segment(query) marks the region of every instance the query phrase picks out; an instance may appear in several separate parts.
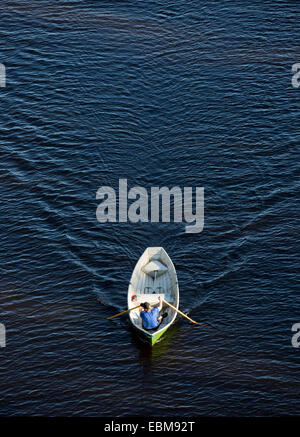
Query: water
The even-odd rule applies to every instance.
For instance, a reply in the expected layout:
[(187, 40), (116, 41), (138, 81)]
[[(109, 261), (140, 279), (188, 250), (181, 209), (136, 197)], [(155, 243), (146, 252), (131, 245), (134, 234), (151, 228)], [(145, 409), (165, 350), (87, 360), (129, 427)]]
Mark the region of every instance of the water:
[[(0, 322), (6, 325), (6, 348), (0, 349), (0, 415), (163, 416), (236, 415), (294, 415), (300, 410), (299, 350), (291, 346), (291, 326), (299, 321), (299, 296), (298, 253), (299, 213), (297, 194), (299, 187), (299, 91), (291, 86), (291, 66), (299, 61), (298, 2), (254, 1), (173, 1), (124, 2), (93, 1), (1, 1), (1, 62), (6, 65), (7, 87), (1, 89), (1, 133)], [(127, 285), (136, 262), (147, 246), (164, 246), (176, 266), (179, 281), (181, 308), (194, 319), (216, 325), (220, 330), (193, 326), (180, 318), (152, 350), (137, 339), (126, 317), (110, 322), (103, 319), (126, 308)], [(105, 184), (117, 189), (119, 178), (128, 178), (128, 186), (205, 186), (205, 228), (200, 234), (187, 234), (183, 223), (101, 224), (96, 221), (96, 190)]]

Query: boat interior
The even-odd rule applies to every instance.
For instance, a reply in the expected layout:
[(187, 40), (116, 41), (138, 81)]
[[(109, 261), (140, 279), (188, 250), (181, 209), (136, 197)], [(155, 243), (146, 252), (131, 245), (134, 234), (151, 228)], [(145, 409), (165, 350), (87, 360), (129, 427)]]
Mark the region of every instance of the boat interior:
[[(148, 248), (140, 259), (135, 268), (129, 285), (128, 304), (129, 308), (148, 301), (154, 307), (159, 305), (158, 297), (160, 297), (178, 308), (178, 288), (176, 272), (173, 265), (165, 251), (160, 248), (152, 248), (152, 253)], [(159, 315), (168, 314), (162, 320), (161, 324), (155, 330), (147, 331), (149, 334), (154, 333), (166, 327), (173, 319), (177, 312), (164, 303)], [(130, 316), (132, 323), (140, 329), (144, 331), (140, 315), (142, 308), (138, 308), (130, 312)]]

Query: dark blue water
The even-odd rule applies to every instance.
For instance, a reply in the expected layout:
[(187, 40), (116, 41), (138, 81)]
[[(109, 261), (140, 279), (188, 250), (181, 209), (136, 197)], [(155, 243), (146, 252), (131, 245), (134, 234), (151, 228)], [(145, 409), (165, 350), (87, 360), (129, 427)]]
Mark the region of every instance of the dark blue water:
[[(0, 348), (0, 415), (164, 416), (221, 415), (295, 415), (300, 410), (300, 350), (291, 346), (291, 326), (300, 320), (299, 303), (299, 112), (300, 90), (291, 87), (291, 65), (300, 61), (299, 26), (299, 4), (295, 1), (131, 1), (1, 0), (0, 62), (6, 65), (6, 88), (0, 88), (1, 132), (0, 322), (6, 325), (6, 348)], [(110, 322), (103, 319), (126, 308), (127, 287), (134, 265), (147, 246), (163, 246), (175, 264), (179, 280), (181, 308), (193, 318), (220, 328), (197, 327), (179, 318), (153, 350), (138, 341), (126, 317)], [(119, 178), (127, 178), (129, 186), (205, 187), (205, 225), (202, 233), (187, 234), (183, 223), (99, 223), (96, 219), (96, 190), (105, 184), (117, 190)]]

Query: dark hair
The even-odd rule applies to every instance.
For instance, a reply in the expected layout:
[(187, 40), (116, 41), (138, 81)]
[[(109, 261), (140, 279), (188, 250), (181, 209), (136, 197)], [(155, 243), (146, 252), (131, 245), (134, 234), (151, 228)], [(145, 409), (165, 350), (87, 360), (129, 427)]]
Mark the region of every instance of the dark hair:
[(149, 302), (145, 302), (142, 304), (140, 305), (145, 309), (150, 309), (151, 307), (150, 303)]

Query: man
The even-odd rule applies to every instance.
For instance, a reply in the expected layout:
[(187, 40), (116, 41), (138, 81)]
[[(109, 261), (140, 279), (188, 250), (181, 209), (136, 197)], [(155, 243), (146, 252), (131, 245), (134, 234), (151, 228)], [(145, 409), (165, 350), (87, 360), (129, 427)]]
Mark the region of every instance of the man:
[(156, 307), (151, 310), (151, 306), (150, 303), (146, 302), (140, 305), (145, 309), (140, 313), (140, 315), (142, 320), (142, 324), (144, 329), (149, 330), (155, 329), (159, 326), (162, 321), (163, 316), (159, 316), (159, 312), (161, 311), (162, 307), (162, 302), (159, 295), (158, 307)]

